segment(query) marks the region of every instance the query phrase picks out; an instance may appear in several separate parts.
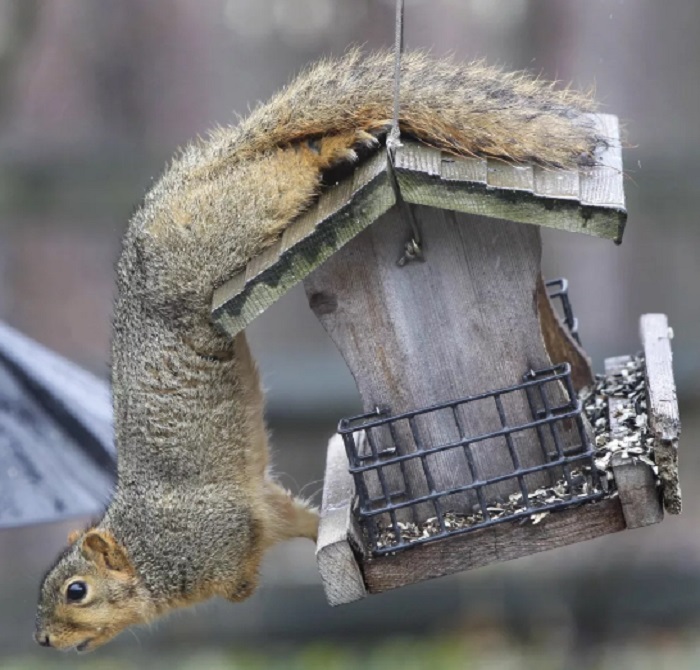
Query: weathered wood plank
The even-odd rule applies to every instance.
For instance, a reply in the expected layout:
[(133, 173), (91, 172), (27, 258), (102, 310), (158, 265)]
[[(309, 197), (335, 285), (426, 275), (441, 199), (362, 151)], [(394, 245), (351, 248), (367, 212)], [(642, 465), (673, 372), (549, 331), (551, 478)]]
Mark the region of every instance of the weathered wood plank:
[(679, 514), (681, 510), (681, 494), (678, 476), (678, 441), (680, 433), (680, 422), (676, 392), (672, 366), (672, 352), (670, 342), (672, 334), (665, 314), (643, 314), (640, 320), (640, 334), (645, 356), (645, 371), (648, 393), (648, 412), (649, 428), (654, 440), (653, 450), (662, 486), (665, 510), (672, 514)]
[(537, 525), (514, 522), (501, 524), (444, 540), (417, 546), (392, 556), (364, 560), (363, 567), (366, 586), (370, 593), (378, 593), (421, 581), (517, 558), (583, 541), (625, 529), (625, 521), (619, 499), (609, 499), (601, 502), (556, 512), (549, 515)]
[(387, 174), (386, 154), (380, 153), (358, 168), (350, 179), (328, 189), (315, 205), (290, 226), (272, 250), (264, 252), (248, 264), (245, 285), (241, 288), (240, 272), (214, 292), (212, 306), (212, 320), (232, 336), (241, 331), (255, 318), (356, 235), (367, 227), (395, 203), (395, 195)]
[(660, 523), (664, 517), (655, 476), (650, 466), (646, 464), (617, 453), (612, 456), (611, 463), (616, 486), (618, 490), (627, 528), (632, 529)]
[(571, 376), (574, 387), (577, 391), (593, 383), (594, 378), (589, 357), (578, 342), (574, 339), (554, 308), (548, 294), (542, 276), (538, 279), (537, 295), (538, 311), (541, 330), (547, 351), (553, 363), (568, 362), (571, 366)]
[(458, 158), (443, 153), (442, 157), (440, 175), (442, 180), (447, 181), (468, 182), (478, 185), (486, 186), (488, 177), (488, 163), (486, 159), (482, 158)]
[(556, 170), (539, 166), (534, 166), (534, 191), (536, 195), (548, 198), (578, 200), (580, 191), (579, 179), (579, 172), (573, 171)]
[[(425, 250), (425, 260), (398, 267), (396, 261), (411, 230), (393, 208), (304, 281), (310, 305), (344, 357), (356, 381), (366, 413), (380, 406), (396, 414), (521, 383), (525, 372), (552, 366), (543, 342), (534, 298), (540, 271), (540, 235), (538, 227), (478, 218), (426, 207), (414, 207)], [(457, 412), (460, 426), (449, 409), (415, 418), (413, 429), (406, 419), (396, 426), (396, 436), (378, 428), (372, 432), (381, 449), (395, 446), (401, 454), (418, 453), (425, 448), (458, 442), (463, 434), (473, 436), (491, 433), (502, 427), (493, 398), (462, 407)], [(458, 448), (425, 457), (425, 464), (432, 474), (436, 491), (446, 491), (473, 481), (463, 449)], [(501, 436), (474, 443), (470, 448), (481, 480), (514, 472), (514, 467), (506, 441)], [(383, 469), (392, 491), (402, 490), (406, 479), (410, 500), (428, 493), (431, 488), (420, 458), (406, 462), (401, 471), (396, 464)], [(511, 435), (522, 468), (543, 463), (543, 448), (534, 429)], [(523, 425), (533, 419), (524, 393), (503, 395), (503, 404), (508, 425)], [(520, 489), (515, 478), (487, 487), (483, 494), (488, 501)], [(444, 509), (467, 512), (475, 501), (472, 495), (458, 494), (442, 500)], [(529, 488), (550, 482), (544, 472), (525, 477)], [(425, 503), (416, 511), (417, 521), (436, 515), (432, 504)], [(547, 388), (552, 403), (563, 404), (563, 389)], [(368, 483), (372, 495), (384, 495), (376, 479)], [(561, 433), (565, 445), (576, 441), (562, 424)], [(517, 323), (517, 337), (510, 334)]]
[(272, 245), (266, 249), (259, 255), (251, 260), (246, 267), (245, 275), (245, 279), (247, 283), (255, 280), (273, 264), (277, 259), (280, 253), (282, 246), (280, 238)]
[[(630, 457), (625, 457), (620, 453), (615, 453), (612, 459), (613, 474), (621, 502), (627, 528), (637, 528), (661, 522), (664, 517), (655, 475), (652, 469), (648, 464)], [(628, 401), (624, 398), (608, 397), (608, 408), (610, 427), (610, 434), (613, 439), (618, 439), (627, 433), (619, 418)], [(605, 375), (617, 374), (632, 359), (628, 355), (605, 359)]]
[(524, 191), (530, 193), (534, 192), (534, 180), (533, 167), (530, 165), (515, 165), (492, 159), (488, 160), (488, 186), (497, 189)]
[[(404, 198), (407, 202), (445, 208), (463, 212), (595, 235), (621, 241), (626, 217), (620, 144), (616, 119), (609, 115), (590, 115), (586, 118), (608, 142), (595, 154), (600, 166), (575, 170), (557, 170), (528, 165), (513, 165), (501, 161), (478, 159), (459, 159), (443, 154), (440, 178), (436, 176), (437, 150), (406, 141), (397, 151), (395, 162), (399, 184)], [(419, 167), (430, 164), (430, 170)]]
[(596, 134), (604, 141), (604, 145), (595, 154), (596, 166), (588, 168), (582, 168), (580, 184), (580, 199), (582, 205), (598, 207), (602, 206), (625, 210), (625, 201), (623, 183), (623, 170), (621, 144), (619, 134), (619, 126), (617, 117), (607, 114), (589, 115), (589, 119), (593, 124)]
[[(480, 158), (458, 158), (414, 142), (404, 141), (395, 154), (395, 164), (399, 187), (406, 202), (494, 218), (596, 235), (620, 241), (625, 221), (622, 164), (616, 120), (607, 114), (589, 118), (609, 140), (608, 145), (598, 152), (599, 167), (576, 170), (547, 170), (533, 165), (516, 165)], [(381, 151), (357, 169), (352, 177), (327, 190), (313, 207), (288, 227), (281, 240), (249, 263), (247, 269), (239, 269), (231, 280), (215, 291), (212, 306), (212, 319), (233, 336), (327, 258), (389, 208), (395, 200), (388, 176), (385, 151)]]
[(429, 177), (439, 178), (442, 170), (442, 152), (437, 149), (414, 142), (404, 142), (399, 146), (394, 158), (394, 169), (423, 174)]
[(348, 471), (348, 463), (342, 439), (337, 433), (330, 440), (328, 446), (319, 532), (316, 553), (316, 559), (327, 599), (330, 605), (334, 606), (355, 601), (367, 595), (361, 570), (356, 555), (361, 553), (363, 543), (352, 512), (352, 503), (354, 495), (354, 483)]

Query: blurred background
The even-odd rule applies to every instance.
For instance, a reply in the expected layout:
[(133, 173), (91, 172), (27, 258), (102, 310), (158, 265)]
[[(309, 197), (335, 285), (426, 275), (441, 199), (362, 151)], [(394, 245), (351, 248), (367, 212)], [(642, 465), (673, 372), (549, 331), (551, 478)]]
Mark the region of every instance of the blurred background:
[[(603, 357), (637, 352), (639, 314), (656, 311), (667, 313), (676, 335), (673, 344), (683, 426), (680, 461), (685, 514), (655, 527), (609, 536), (561, 550), (399, 590), (334, 610), (325, 604), (310, 543), (290, 542), (268, 556), (260, 591), (242, 606), (212, 603), (122, 638), (88, 657), (63, 656), (35, 646), (31, 638), (39, 579), (77, 522), (0, 532), (0, 668), (256, 668), (609, 668), (700, 668), (700, 457), (694, 445), (700, 435), (700, 237), (694, 169), (700, 155), (700, 85), (700, 3), (629, 0), (407, 0), (406, 45), (528, 69), (585, 88), (594, 87), (604, 110), (622, 117), (629, 145), (625, 158), (629, 223), (621, 248), (605, 240), (544, 230), (546, 276), (567, 276), (583, 342), (600, 372)], [(81, 0), (0, 0), (0, 319), (101, 376), (107, 375), (113, 268), (129, 213), (177, 146), (214, 125), (229, 122), (287, 82), (302, 66), (324, 54), (339, 54), (351, 43), (388, 47), (393, 40), (394, 0), (114, 0), (106, 4)], [(359, 408), (354, 385), (341, 358), (308, 308), (302, 290), (293, 290), (248, 329), (267, 387), (277, 469), (287, 487), (313, 496), (320, 492), (327, 441), (339, 418)]]

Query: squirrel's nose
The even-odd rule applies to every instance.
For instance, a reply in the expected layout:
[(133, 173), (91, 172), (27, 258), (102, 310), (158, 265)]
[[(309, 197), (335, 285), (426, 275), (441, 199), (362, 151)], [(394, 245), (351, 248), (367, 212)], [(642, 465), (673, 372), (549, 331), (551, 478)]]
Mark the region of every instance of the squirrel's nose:
[(35, 641), (40, 645), (46, 647), (50, 647), (51, 645), (50, 638), (49, 634), (42, 631), (37, 631), (34, 635)]

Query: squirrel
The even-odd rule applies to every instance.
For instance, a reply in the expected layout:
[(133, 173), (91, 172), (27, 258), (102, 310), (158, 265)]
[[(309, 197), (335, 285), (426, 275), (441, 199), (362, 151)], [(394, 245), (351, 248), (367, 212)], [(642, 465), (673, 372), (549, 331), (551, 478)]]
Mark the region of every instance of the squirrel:
[[(339, 58), (319, 62), (235, 126), (218, 128), (179, 151), (130, 220), (118, 265), (112, 341), (112, 384), (118, 464), (116, 489), (102, 518), (85, 530), (72, 533), (67, 546), (41, 584), (34, 639), (41, 645), (83, 651), (97, 648), (131, 625), (147, 623), (172, 610), (218, 596), (237, 602), (247, 598), (256, 588), (261, 557), (272, 544), (293, 537), (317, 538), (318, 512), (305, 501), (291, 495), (274, 480), (268, 467), (268, 442), (259, 377), (243, 333), (231, 339), (211, 325), (210, 307), (213, 290), (270, 244), (319, 196), (329, 171), (348, 166), (381, 149), (393, 121), (393, 55), (388, 51), (365, 55), (355, 48)], [(403, 135), (459, 156), (484, 156), (557, 168), (593, 164), (595, 147), (602, 142), (584, 116), (595, 107), (589, 95), (555, 87), (526, 73), (508, 73), (481, 63), (461, 64), (415, 52), (404, 54), (401, 72), (399, 127)]]

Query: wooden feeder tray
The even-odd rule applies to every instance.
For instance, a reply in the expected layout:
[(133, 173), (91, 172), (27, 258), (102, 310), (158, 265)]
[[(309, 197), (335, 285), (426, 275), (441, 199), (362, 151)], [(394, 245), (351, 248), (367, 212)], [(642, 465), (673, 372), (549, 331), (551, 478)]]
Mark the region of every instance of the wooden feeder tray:
[[(628, 443), (630, 411), (624, 398), (605, 398), (610, 418), (588, 415), (581, 393), (596, 383), (567, 298), (565, 279), (547, 283), (541, 278), (541, 226), (621, 241), (626, 219), (621, 151), (616, 117), (593, 114), (588, 118), (601, 142), (593, 165), (563, 171), (484, 158), (459, 158), (412, 141), (403, 141), (391, 158), (381, 150), (354, 169), (352, 176), (329, 187), (274, 243), (213, 293), (212, 320), (232, 337), (298, 283), (303, 283), (311, 308), (341, 352), (357, 384), (365, 414), (345, 422), (328, 447), (317, 558), (329, 603), (338, 604), (407, 584), (657, 522), (662, 518), (660, 494), (669, 513), (680, 511), (676, 454), (679, 427), (667, 323), (664, 315), (644, 315), (641, 322), (648, 428), (643, 451)], [(624, 357), (606, 360), (606, 374), (629, 375), (638, 362)]]
[[(543, 370), (528, 372), (520, 384), (394, 416), (382, 411), (342, 420), (338, 432), (342, 436), (356, 490), (355, 515), (365, 532), (370, 552), (374, 557), (393, 554), (403, 549), (519, 519), (603, 498), (607, 490), (595, 465), (595, 446), (586, 430), (582, 405), (573, 388), (569, 363)], [(503, 440), (512, 461), (512, 470), (493, 477), (483, 476), (473, 450), (483, 442)], [(441, 456), (454, 451), (464, 454), (470, 476), (468, 483), (456, 481), (446, 491), (436, 487), (432, 471)], [(497, 423), (490, 431), (476, 435), (467, 432), (471, 405), (491, 402), (495, 404)], [(426, 444), (421, 423), (431, 417), (454, 424), (454, 439), (441, 444)], [(521, 462), (516, 443), (519, 433), (535, 431), (543, 452), (542, 462), (529, 465)], [(531, 421), (509, 425), (504, 407), (510, 395), (523, 394), (530, 409)], [(485, 494), (492, 486), (506, 480), (517, 480), (517, 491), (508, 497), (507, 505), (493, 501)], [(417, 462), (425, 475), (422, 490), (410, 490), (404, 474), (407, 466)], [(450, 502), (466, 495), (475, 498), (470, 514), (450, 513)], [(576, 444), (565, 449), (560, 436), (566, 422), (575, 423), (577, 432)], [(551, 388), (563, 384), (567, 390), (565, 402), (559, 406), (549, 399)], [(543, 488), (529, 485), (535, 473), (546, 473), (554, 486)], [(411, 517), (427, 517), (429, 521), (421, 526), (399, 520), (409, 512)], [(400, 487), (393, 489), (390, 480), (398, 483)], [(424, 514), (414, 514), (422, 506)]]
[[(416, 582), (548, 550), (614, 532), (659, 523), (663, 518), (663, 505), (669, 513), (679, 514), (681, 506), (677, 461), (679, 426), (678, 410), (671, 368), (670, 332), (665, 315), (645, 314), (641, 319), (643, 386), (641, 407), (625, 407), (629, 402), (622, 392), (602, 396), (608, 420), (593, 444), (584, 445), (575, 453), (550, 453), (546, 468), (563, 470), (579, 464), (578, 477), (586, 477), (586, 485), (570, 495), (572, 471), (564, 475), (563, 500), (527, 505), (514, 512), (499, 513), (499, 507), (490, 508), (497, 518), (478, 512), (468, 525), (453, 524), (445, 529), (445, 509), (435, 516), (443, 518), (413, 539), (401, 539), (401, 532), (395, 529), (387, 534), (393, 541), (377, 549), (377, 527), (366, 520), (418, 504), (449, 498), (456, 491), (436, 492), (407, 500), (405, 492), (390, 492), (382, 501), (365, 496), (375, 510), (359, 510), (356, 482), (363, 486), (363, 477), (380, 463), (397, 468), (396, 456), (378, 452), (374, 438), (357, 439), (358, 432), (351, 429), (356, 420), (342, 421), (338, 434), (329, 442), (317, 559), (329, 603), (336, 605)], [(534, 408), (535, 423), (550, 430), (566, 419), (580, 418), (583, 403), (574, 396), (569, 407), (547, 407), (545, 414)], [(568, 378), (568, 370), (560, 369), (533, 376), (521, 386), (483, 394), (495, 400), (507, 393), (537, 389), (536, 397), (547, 398), (542, 388), (556, 379)], [(636, 363), (630, 355), (606, 359), (606, 376), (626, 380)], [(377, 417), (361, 426), (362, 433), (399, 421), (412, 421), (431, 408), (390, 419)], [(647, 444), (628, 437), (622, 424), (626, 414), (633, 413), (647, 436)], [(458, 406), (476, 399), (472, 398), (449, 402), (440, 407), (456, 414)], [(465, 436), (455, 447), (467, 448), (484, 436)], [(529, 470), (515, 465), (509, 477), (522, 480)], [(476, 479), (461, 490), (484, 488), (491, 482)], [(433, 451), (425, 448), (412, 456), (425, 462)], [(349, 467), (348, 451), (364, 464)], [(416, 526), (393, 519), (393, 525), (404, 528)], [(501, 438), (523, 428), (500, 430)], [(620, 445), (612, 452), (605, 449), (613, 440)], [(608, 455), (603, 466), (595, 462)], [(356, 449), (347, 444), (352, 439)]]

